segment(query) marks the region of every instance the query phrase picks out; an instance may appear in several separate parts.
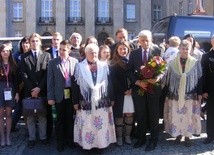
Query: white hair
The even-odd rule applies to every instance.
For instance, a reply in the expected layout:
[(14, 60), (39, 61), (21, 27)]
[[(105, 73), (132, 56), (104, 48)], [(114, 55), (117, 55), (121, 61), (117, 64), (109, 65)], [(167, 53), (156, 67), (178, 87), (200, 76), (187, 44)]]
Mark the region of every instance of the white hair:
[(73, 32), (75, 33), (72, 33), (69, 39), (70, 40), (71, 40), (73, 36), (79, 36), (80, 42), (82, 42), (82, 37), (79, 33)]
[(151, 31), (147, 30), (143, 30), (139, 32), (141, 33), (138, 34), (138, 37), (145, 36), (149, 37), (147, 38), (152, 38), (152, 34)]
[(88, 44), (85, 48), (85, 53), (86, 53), (92, 50), (98, 53), (99, 52), (99, 48), (96, 44), (92, 43)]

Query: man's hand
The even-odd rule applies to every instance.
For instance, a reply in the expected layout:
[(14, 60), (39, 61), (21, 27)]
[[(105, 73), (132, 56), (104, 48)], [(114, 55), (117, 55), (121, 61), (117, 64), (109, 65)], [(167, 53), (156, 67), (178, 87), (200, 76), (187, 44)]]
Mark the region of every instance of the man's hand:
[(152, 84), (154, 84), (158, 82), (159, 82), (160, 79), (161, 78), (157, 77), (153, 79), (149, 79), (148, 82)]
[(76, 104), (75, 106), (74, 104), (74, 108), (77, 112), (78, 108), (78, 104)]
[(147, 86), (148, 84), (149, 83), (145, 82), (139, 80), (136, 82), (136, 86), (137, 85), (145, 90), (147, 90)]
[(31, 95), (33, 98), (37, 98), (40, 91), (40, 88), (38, 87), (36, 87), (31, 90)]
[(203, 96), (206, 100), (209, 96), (208, 93), (203, 93)]
[(48, 104), (50, 105), (54, 105), (55, 103), (55, 101), (53, 100), (48, 100)]

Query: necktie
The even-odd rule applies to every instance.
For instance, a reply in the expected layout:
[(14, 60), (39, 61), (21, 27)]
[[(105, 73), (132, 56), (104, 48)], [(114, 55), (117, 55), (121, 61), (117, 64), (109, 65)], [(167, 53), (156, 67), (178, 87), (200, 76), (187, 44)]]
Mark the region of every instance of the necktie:
[(56, 57), (58, 57), (58, 50), (56, 50)]
[(34, 59), (36, 63), (38, 58), (37, 56), (37, 52), (34, 52)]
[(145, 66), (147, 62), (147, 51), (144, 51), (144, 55), (143, 60)]

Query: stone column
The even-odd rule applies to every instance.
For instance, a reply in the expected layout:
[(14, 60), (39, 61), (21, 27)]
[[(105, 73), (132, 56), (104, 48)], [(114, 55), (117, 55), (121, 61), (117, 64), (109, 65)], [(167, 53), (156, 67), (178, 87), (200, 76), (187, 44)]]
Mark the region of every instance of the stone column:
[(26, 22), (25, 20), (26, 26), (26, 35), (29, 35), (35, 32), (36, 32), (37, 17), (36, 12), (36, 2), (38, 1), (34, 0), (36, 1), (32, 0), (26, 0)]
[(0, 8), (0, 17), (1, 21), (0, 36), (2, 37), (6, 37), (6, 26), (7, 28), (6, 23), (7, 23), (6, 18), (6, 1), (4, 0), (0, 0), (1, 7)]
[(151, 18), (152, 20), (151, 15), (151, 1), (149, 0), (141, 0), (140, 3), (141, 8), (140, 11), (141, 16), (140, 21), (141, 29), (140, 31), (145, 29), (150, 30), (151, 30)]
[(56, 0), (55, 3), (56, 1), (55, 5), (56, 5), (55, 7), (56, 11), (55, 11), (56, 13), (54, 17), (55, 17), (56, 28), (56, 32), (62, 33), (61, 34), (64, 39), (66, 35), (65, 36), (65, 32), (66, 22), (67, 22), (65, 16), (66, 12), (65, 14), (66, 9), (64, 8), (66, 8), (66, 4), (65, 0)]
[(113, 4), (114, 2), (113, 7), (113, 35), (116, 40), (115, 36), (116, 38), (115, 34), (118, 29), (119, 28), (124, 27), (124, 1), (122, 0), (113, 0)]
[(86, 37), (85, 39), (90, 36), (95, 36), (95, 4), (94, 0), (85, 0), (85, 37)]

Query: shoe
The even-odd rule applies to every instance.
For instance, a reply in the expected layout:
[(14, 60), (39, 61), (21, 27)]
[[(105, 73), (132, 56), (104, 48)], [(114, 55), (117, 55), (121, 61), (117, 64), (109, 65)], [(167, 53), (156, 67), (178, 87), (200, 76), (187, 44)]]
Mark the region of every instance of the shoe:
[(129, 145), (132, 143), (130, 136), (125, 136), (125, 143)]
[(11, 143), (10, 138), (7, 138), (6, 146), (7, 144), (7, 146), (11, 146)]
[(17, 128), (13, 128), (12, 127), (11, 132), (16, 132), (20, 130)]
[(69, 148), (74, 149), (76, 147), (74, 143), (69, 143), (67, 144)]
[(118, 137), (117, 140), (117, 146), (122, 146), (123, 144), (123, 142), (122, 137)]
[(62, 144), (58, 144), (57, 147), (57, 151), (59, 152), (63, 152), (64, 150), (64, 145)]
[(44, 145), (48, 145), (49, 143), (47, 139), (44, 139), (39, 141)]
[(185, 145), (186, 147), (190, 147), (191, 146), (191, 142), (189, 137), (185, 137)]
[(203, 142), (203, 144), (207, 144), (212, 143), (214, 139), (212, 138), (206, 138)]
[(201, 111), (200, 114), (201, 117), (204, 121), (205, 119), (204, 112)]
[(149, 142), (149, 143), (146, 147), (145, 151), (147, 152), (151, 151), (155, 149), (157, 145), (157, 142)]
[(86, 154), (87, 155), (93, 153), (91, 152), (93, 151), (84, 149), (84, 154)]
[(6, 144), (5, 143), (4, 137), (3, 139), (2, 137), (1, 143), (1, 147), (5, 147)]
[(180, 135), (178, 136), (177, 136), (174, 142), (175, 144), (179, 144), (181, 141), (182, 136)]
[(29, 140), (28, 143), (28, 147), (30, 148), (34, 148), (35, 146), (35, 140)]
[(138, 140), (134, 145), (133, 147), (135, 148), (139, 148), (145, 144), (147, 142), (144, 140)]
[(104, 149), (101, 149), (97, 148), (96, 151), (98, 154), (104, 154)]

